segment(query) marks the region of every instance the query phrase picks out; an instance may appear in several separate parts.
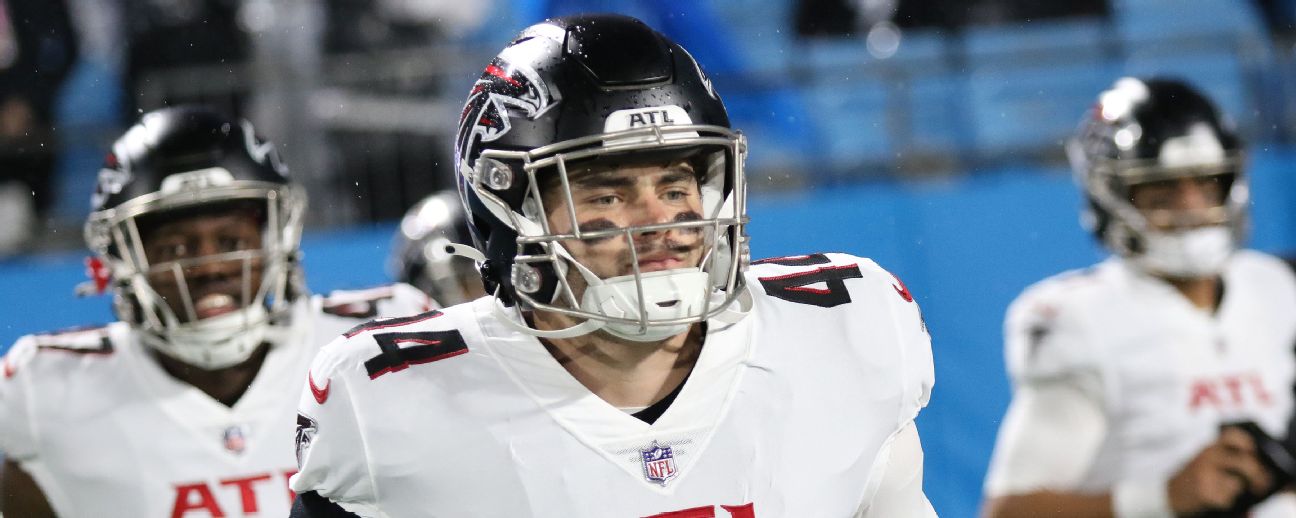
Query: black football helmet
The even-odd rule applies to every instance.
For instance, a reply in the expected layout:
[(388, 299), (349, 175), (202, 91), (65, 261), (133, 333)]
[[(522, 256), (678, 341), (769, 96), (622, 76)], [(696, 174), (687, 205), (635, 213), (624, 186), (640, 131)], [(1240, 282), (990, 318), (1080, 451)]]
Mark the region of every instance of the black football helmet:
[(393, 240), (392, 250), (388, 260), (388, 270), (394, 279), (416, 286), (444, 307), (470, 300), (474, 291), (480, 291), (480, 274), (473, 261), (456, 257), (459, 245), (472, 242), (461, 200), (455, 192), (445, 191), (428, 196), (413, 206), (402, 219)]
[[(1088, 204), (1081, 221), (1114, 253), (1128, 259), (1145, 270), (1170, 277), (1190, 277), (1216, 274), (1244, 237), (1249, 198), (1242, 141), (1208, 98), (1183, 81), (1168, 79), (1143, 79), (1126, 77), (1101, 94), (1092, 110), (1082, 119), (1076, 134), (1066, 146), (1076, 180), (1083, 190)], [(1207, 178), (1218, 181), (1224, 194), (1218, 206), (1211, 208), (1204, 221), (1200, 214), (1192, 218), (1168, 210), (1166, 214), (1148, 214), (1133, 207), (1131, 189), (1140, 184), (1181, 178)], [(1160, 216), (1161, 221), (1195, 221), (1180, 228), (1160, 229), (1150, 221), (1151, 216)]]
[[(118, 316), (140, 329), (145, 343), (174, 358), (207, 369), (223, 368), (245, 360), (283, 320), (292, 300), (302, 288), (298, 269), (299, 243), (306, 200), (304, 190), (292, 183), (272, 144), (257, 138), (250, 123), (196, 107), (173, 107), (147, 113), (114, 143), (98, 178), (85, 231), (86, 242), (109, 273)], [(261, 242), (233, 244), (203, 256), (193, 249), (152, 263), (146, 251), (152, 228), (198, 214), (227, 214), (237, 211), (254, 216), (260, 225)], [(213, 276), (212, 269), (221, 269), (226, 288), (241, 283), (241, 296), (204, 290), (199, 275)], [(159, 291), (159, 278), (168, 286)]]
[[(585, 323), (564, 333), (527, 331), (542, 336), (572, 336), (600, 328), (630, 340), (653, 340), (722, 313), (744, 289), (741, 273), (746, 261), (744, 161), (746, 138), (731, 128), (726, 109), (703, 70), (686, 50), (636, 19), (618, 15), (579, 15), (548, 20), (527, 28), (493, 59), (471, 89), (460, 119), (455, 151), (460, 193), (471, 218), (471, 234), (486, 258), (481, 271), (485, 286), (506, 305), (520, 303), (524, 309), (543, 309), (586, 319)], [(571, 206), (568, 165), (606, 160), (632, 160), (642, 155), (687, 157), (697, 165), (704, 212), (701, 219), (648, 228), (634, 227), (559, 235), (550, 230), (540, 192), (542, 181), (556, 185)], [(572, 239), (630, 239), (637, 233), (663, 230), (668, 227), (705, 232), (708, 250), (700, 267), (601, 280), (567, 252), (560, 241)], [(575, 294), (564, 277), (571, 268), (593, 288)], [(593, 291), (602, 291), (602, 301), (590, 301)]]

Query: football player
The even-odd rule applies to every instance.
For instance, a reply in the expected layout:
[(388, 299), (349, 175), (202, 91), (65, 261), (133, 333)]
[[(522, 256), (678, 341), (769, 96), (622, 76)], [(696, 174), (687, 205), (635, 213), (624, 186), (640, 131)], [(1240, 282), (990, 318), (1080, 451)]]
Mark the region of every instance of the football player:
[[(117, 323), (20, 338), (0, 365), (0, 448), (5, 454), (0, 509), (8, 517), (266, 516), (289, 514), (288, 477), (296, 471), (291, 444), (297, 392), (320, 343), (378, 314), (411, 314), (428, 310), (428, 298), (410, 285), (322, 297), (309, 295), (303, 287), (298, 248), (306, 200), (302, 188), (290, 181), (271, 144), (256, 137), (250, 124), (196, 108), (178, 107), (149, 113), (115, 142), (100, 175), (85, 233), (93, 253), (94, 290), (112, 290)], [(328, 396), (329, 386), (319, 385), (321, 398)]]
[[(1248, 209), (1248, 188), (1242, 143), (1204, 95), (1179, 80), (1123, 78), (1102, 94), (1068, 145), (1073, 168), (1088, 205), (1084, 220), (1113, 256), (1095, 267), (1051, 277), (1027, 289), (1007, 310), (1005, 356), (1015, 395), (1002, 424), (985, 486), (987, 516), (1193, 516), (1217, 513), (1235, 517), (1282, 486), (1292, 469), (1274, 438), (1286, 438), (1296, 366), (1291, 348), (1296, 335), (1296, 274), (1278, 258), (1241, 248)], [(1250, 516), (1295, 516), (1289, 495), (1279, 495), (1256, 507)]]
[(395, 235), (388, 261), (388, 270), (394, 280), (416, 286), (442, 305), (448, 306), (485, 296), (479, 272), (473, 260), (456, 255), (466, 250), (458, 245), (471, 242), (462, 202), (454, 191), (447, 191), (430, 195), (413, 206), (402, 219)]
[(723, 104), (702, 69), (684, 49), (635, 19), (613, 15), (582, 15), (545, 21), (526, 29), (486, 66), (464, 106), (457, 136), (458, 177), (475, 244), (484, 254), (483, 281), (494, 296), (409, 318), (381, 320), (352, 331), (325, 347), (311, 368), (311, 379), (330, 390), (327, 399), (308, 392), (299, 407), (300, 472), (293, 478), (297, 516), (556, 516), (573, 517), (934, 516), (922, 489), (922, 452), (913, 419), (927, 402), (933, 379), (929, 337), (912, 296), (900, 281), (867, 259), (833, 252), (748, 262), (743, 161), (747, 142), (730, 125)]

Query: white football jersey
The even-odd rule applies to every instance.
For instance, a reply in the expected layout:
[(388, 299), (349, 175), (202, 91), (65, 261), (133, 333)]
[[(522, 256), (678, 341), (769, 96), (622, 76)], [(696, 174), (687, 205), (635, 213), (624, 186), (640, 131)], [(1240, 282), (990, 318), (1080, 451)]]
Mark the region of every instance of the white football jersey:
[(196, 388), (167, 375), (129, 325), (118, 321), (107, 326), (53, 334), (28, 335), (17, 342), (0, 365), (0, 449), (35, 479), (59, 517), (198, 517), (287, 516), (292, 500), (287, 481), (296, 470), (292, 446), (296, 398), (318, 345), (374, 316), (410, 314), (429, 310), (429, 300), (413, 287), (397, 285), (358, 292), (336, 292), (328, 297), (313, 296), (294, 305), (293, 325), (283, 341), (272, 347), (253, 383), (232, 408), (223, 405)]
[[(1281, 260), (1256, 252), (1239, 251), (1223, 272), (1223, 296), (1215, 313), (1196, 308), (1170, 284), (1141, 272), (1117, 257), (1089, 269), (1057, 275), (1028, 289), (1010, 306), (1005, 325), (1007, 368), (1016, 385), (1063, 380), (1093, 380), (1078, 387), (1100, 404), (1108, 426), (1105, 435), (1075, 487), (1057, 489), (1105, 493), (1124, 480), (1167, 480), (1217, 436), (1222, 423), (1252, 420), (1273, 437), (1286, 438), (1293, 408), (1293, 383), (1296, 379), (1296, 276)], [(992, 495), (1014, 493), (1036, 483), (1009, 469), (1012, 445), (1002, 442), (1021, 435), (1006, 420), (987, 479), (987, 492)], [(1067, 438), (1044, 439), (1065, 449)]]
[[(511, 330), (493, 297), (410, 318), (379, 321), (327, 345), (316, 360), (300, 405), (299, 454), (303, 470), (291, 481), (294, 491), (315, 491), (361, 516), (648, 517), (852, 516), (869, 505), (885, 465), (887, 442), (925, 407), (933, 381), (930, 341), (916, 303), (900, 281), (868, 260), (841, 254), (818, 254), (757, 262), (745, 275), (755, 305), (748, 316), (729, 326), (711, 321), (699, 359), (674, 402), (650, 425), (596, 397), (565, 370), (534, 337)], [(931, 507), (924, 505), (905, 515), (924, 517)]]

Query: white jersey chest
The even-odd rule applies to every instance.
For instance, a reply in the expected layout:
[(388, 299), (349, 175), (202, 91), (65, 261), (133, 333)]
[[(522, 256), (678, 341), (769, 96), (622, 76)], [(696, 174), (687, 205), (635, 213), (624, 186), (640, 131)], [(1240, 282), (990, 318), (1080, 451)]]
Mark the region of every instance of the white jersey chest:
[(1105, 363), (1108, 407), (1114, 425), (1108, 446), (1109, 457), (1121, 459), (1113, 474), (1170, 474), (1165, 471), (1179, 466), (1216, 437), (1220, 424), (1237, 421), (1254, 421), (1274, 437), (1286, 436), (1293, 403), (1291, 387), (1296, 380), (1296, 353), (1292, 348), (1293, 319), (1268, 298), (1243, 282), (1234, 282), (1215, 315), (1190, 307), (1185, 300), (1166, 290), (1144, 292), (1127, 304), (1116, 304), (1098, 315), (1111, 323), (1095, 338), (1109, 344)]

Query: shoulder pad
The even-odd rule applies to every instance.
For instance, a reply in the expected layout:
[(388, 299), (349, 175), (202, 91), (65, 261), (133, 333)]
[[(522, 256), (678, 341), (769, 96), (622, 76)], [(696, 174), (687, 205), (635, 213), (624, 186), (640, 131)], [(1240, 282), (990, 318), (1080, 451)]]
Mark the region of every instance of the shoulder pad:
[(370, 380), (392, 372), (400, 371), (412, 365), (428, 363), (467, 353), (468, 347), (461, 333), (454, 328), (442, 329), (448, 325), (428, 325), (446, 314), (438, 310), (405, 317), (378, 319), (356, 326), (325, 348), (331, 356), (351, 358), (346, 363), (361, 363)]
[(805, 255), (790, 256), (754, 261), (750, 272), (768, 295), (786, 301), (829, 308), (848, 303), (852, 300), (844, 282), (849, 279), (868, 279), (869, 283), (890, 284), (900, 298), (907, 302), (913, 302), (913, 296), (899, 279), (882, 268), (870, 259), (842, 253), (817, 253)]
[(1041, 281), (1029, 287), (1009, 305), (1004, 321), (1005, 359), (1008, 372), (1015, 379), (1045, 379), (1068, 375), (1073, 372), (1097, 368), (1101, 355), (1087, 337), (1090, 331), (1085, 322), (1086, 309), (1099, 292), (1088, 293), (1084, 288), (1098, 285), (1090, 275), (1095, 270), (1089, 269), (1061, 274)]
[(386, 315), (400, 315), (426, 311), (434, 307), (427, 296), (417, 289), (405, 284), (389, 284), (360, 290), (336, 290), (329, 293), (321, 299), (321, 309), (324, 313), (345, 318), (370, 319)]
[(843, 253), (811, 253), (813, 254), (782, 256), (751, 261), (753, 266), (766, 265), (773, 265), (795, 267), (800, 267), (816, 265), (845, 264), (853, 264), (866, 259)]
[(74, 327), (50, 332), (34, 334), (30, 336), (32, 342), (39, 350), (56, 350), (82, 354), (109, 354), (113, 352), (113, 344), (109, 336), (109, 327), (104, 325)]
[(441, 316), (445, 313), (435, 309), (423, 313), (402, 317), (379, 318), (365, 322), (352, 328), (343, 334), (344, 337), (350, 339), (365, 333), (382, 330), (390, 330), (394, 331), (403, 326), (408, 326), (433, 319)]
[(61, 330), (27, 335), (20, 338), (7, 352), (0, 361), (0, 377), (12, 378), (22, 366), (30, 362), (41, 351), (55, 351), (77, 355), (108, 355), (114, 352), (113, 342), (110, 336), (110, 327), (105, 325), (68, 328)]
[(321, 300), (321, 309), (324, 313), (345, 318), (375, 318), (378, 313), (378, 302), (394, 297), (394, 291), (390, 285), (358, 290), (334, 290), (323, 296)]

